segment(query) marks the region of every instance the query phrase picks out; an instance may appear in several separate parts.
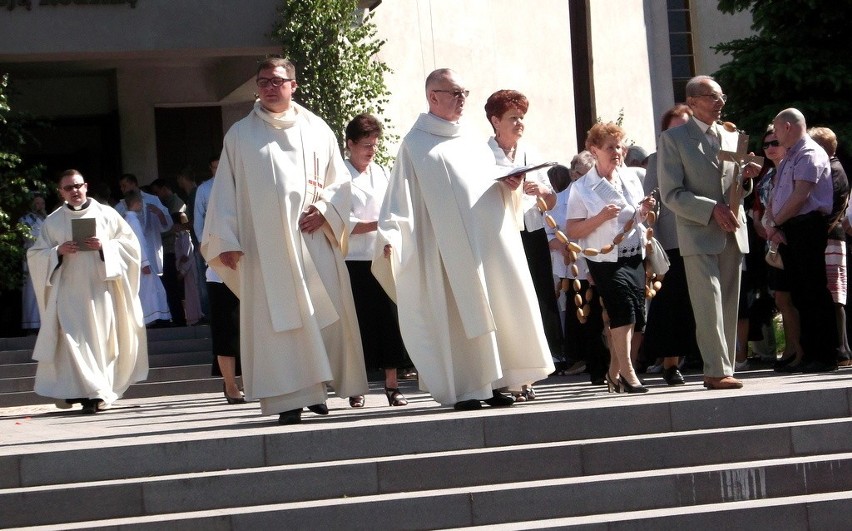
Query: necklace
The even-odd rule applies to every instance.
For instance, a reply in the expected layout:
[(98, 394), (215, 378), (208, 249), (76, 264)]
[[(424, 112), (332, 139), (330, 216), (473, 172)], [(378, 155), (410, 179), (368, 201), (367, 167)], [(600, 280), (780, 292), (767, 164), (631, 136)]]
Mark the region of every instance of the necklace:
[[(573, 279), (574, 299), (577, 310), (577, 319), (583, 325), (592, 311), (589, 304), (593, 296), (593, 290), (589, 287), (583, 296), (580, 292), (581, 288), (579, 277), (579, 269), (576, 263), (581, 253), (586, 256), (594, 256), (612, 252), (632, 229), (635, 223), (634, 217), (627, 221), (620, 232), (616, 235), (612, 242), (599, 250), (590, 247), (585, 249), (573, 242), (558, 228), (558, 224), (552, 216), (547, 213), (547, 206), (543, 198), (538, 197), (536, 203), (538, 209), (544, 216), (547, 225), (556, 230), (555, 235), (558, 240), (566, 246), (569, 252), (566, 258), (566, 264), (570, 264)], [(646, 275), (645, 296), (649, 299), (653, 298), (662, 286), (661, 280), (664, 276), (658, 276), (646, 266)], [(653, 210), (647, 213), (646, 221), (648, 226), (646, 230), (646, 256), (654, 253), (654, 247), (651, 241), (654, 233), (652, 226), (656, 220), (656, 214)], [(560, 292), (567, 292), (569, 287), (568, 279), (561, 279)], [(641, 200), (640, 205), (653, 196), (656, 190)], [(603, 308), (602, 298), (600, 302)]]

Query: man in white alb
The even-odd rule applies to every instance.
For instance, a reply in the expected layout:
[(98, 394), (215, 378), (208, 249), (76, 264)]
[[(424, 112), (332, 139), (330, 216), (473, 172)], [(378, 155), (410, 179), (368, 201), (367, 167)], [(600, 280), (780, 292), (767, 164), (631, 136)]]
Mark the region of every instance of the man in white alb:
[(326, 382), (342, 397), (365, 394), (368, 388), (357, 320), (344, 258), (350, 207), (349, 186), (339, 186), (350, 179), (333, 132), (320, 118), (291, 100), (297, 86), (294, 65), (284, 58), (265, 59), (258, 67), (256, 81), (260, 98), (251, 113), (228, 130), (207, 210), (201, 249), (209, 264), (240, 300), (240, 349), (246, 398), (259, 399), (263, 414), (279, 414), (279, 424), (300, 423), (303, 406), (318, 414), (327, 414)]
[(459, 123), (468, 94), (457, 74), (448, 68), (433, 71), (425, 81), (429, 112), (421, 114), (401, 144), (379, 219), (379, 235), (372, 271), (398, 305), (400, 326), (405, 345), (419, 373), (421, 382), (438, 402), (463, 410), (480, 409), (482, 400), (492, 406), (509, 406), (515, 401), (497, 390), (506, 387), (517, 389), (546, 377), (554, 368), (542, 327), (540, 314), (519, 233), (523, 226), (520, 185), (524, 176), (496, 180), (498, 172), (491, 149), (477, 137), (465, 135)]

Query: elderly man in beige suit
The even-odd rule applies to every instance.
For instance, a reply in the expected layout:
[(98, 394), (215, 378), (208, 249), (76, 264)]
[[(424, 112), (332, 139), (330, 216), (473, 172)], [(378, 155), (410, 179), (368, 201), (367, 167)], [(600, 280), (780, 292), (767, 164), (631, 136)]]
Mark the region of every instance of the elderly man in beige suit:
[[(683, 257), (696, 324), (696, 337), (704, 363), (704, 386), (710, 389), (738, 389), (743, 384), (733, 377), (734, 367), (737, 315), (742, 257), (748, 250), (746, 220), (742, 207), (733, 209), (728, 205), (729, 189), (734, 179), (734, 163), (720, 162), (717, 155), (720, 150), (736, 151), (738, 134), (727, 131), (717, 123), (726, 99), (719, 84), (709, 76), (697, 76), (689, 81), (686, 87), (687, 103), (694, 114), (687, 124), (664, 131), (659, 140), (657, 165), (662, 202), (675, 214), (679, 247)], [(749, 164), (743, 170), (742, 178), (753, 178), (760, 169), (756, 164)]]

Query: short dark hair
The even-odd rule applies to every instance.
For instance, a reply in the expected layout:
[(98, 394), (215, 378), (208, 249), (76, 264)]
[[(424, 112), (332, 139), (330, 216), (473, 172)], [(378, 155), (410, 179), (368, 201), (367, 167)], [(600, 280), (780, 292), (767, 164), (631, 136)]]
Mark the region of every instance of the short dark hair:
[(143, 200), (141, 192), (138, 190), (132, 190), (124, 194), (125, 205), (129, 207), (133, 203), (138, 203), (142, 204)]
[(162, 178), (158, 178), (149, 184), (149, 187), (152, 189), (164, 188), (173, 189), (166, 180)]
[(259, 62), (256, 72), (256, 78), (262, 70), (271, 69), (282, 67), (286, 71), (288, 78), (295, 80), (296, 78), (296, 70), (294, 64), (288, 59), (281, 57), (268, 57)]
[(82, 177), (83, 177), (81, 173), (78, 170), (74, 169), (69, 169), (62, 172), (57, 179), (57, 184), (59, 183), (66, 177), (78, 175)]
[(382, 126), (379, 120), (370, 114), (366, 113), (361, 113), (354, 117), (347, 125), (345, 131), (345, 140), (351, 140), (354, 142), (376, 135), (381, 136), (383, 132)]
[(490, 121), (493, 116), (500, 118), (513, 107), (525, 115), (529, 106), (529, 102), (525, 95), (515, 90), (500, 90), (490, 95), (485, 105), (486, 118)]
[(138, 180), (136, 176), (134, 174), (130, 173), (126, 173), (121, 175), (119, 181), (127, 181), (133, 184), (138, 186)]
[(661, 131), (668, 130), (673, 119), (684, 114), (693, 115), (692, 109), (687, 105), (683, 103), (678, 103), (664, 113), (661, 119)]

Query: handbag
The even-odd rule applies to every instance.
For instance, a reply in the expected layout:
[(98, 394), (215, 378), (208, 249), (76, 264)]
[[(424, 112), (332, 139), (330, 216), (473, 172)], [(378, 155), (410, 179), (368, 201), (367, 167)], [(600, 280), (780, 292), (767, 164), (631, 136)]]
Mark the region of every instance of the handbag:
[(782, 258), (780, 254), (777, 249), (770, 246), (767, 251), (765, 255), (765, 260), (768, 265), (777, 269), (783, 270), (784, 266)]
[(650, 271), (660, 277), (664, 276), (668, 272), (670, 265), (670, 261), (666, 252), (656, 238), (653, 237), (648, 240), (646, 248), (646, 267), (650, 268)]

